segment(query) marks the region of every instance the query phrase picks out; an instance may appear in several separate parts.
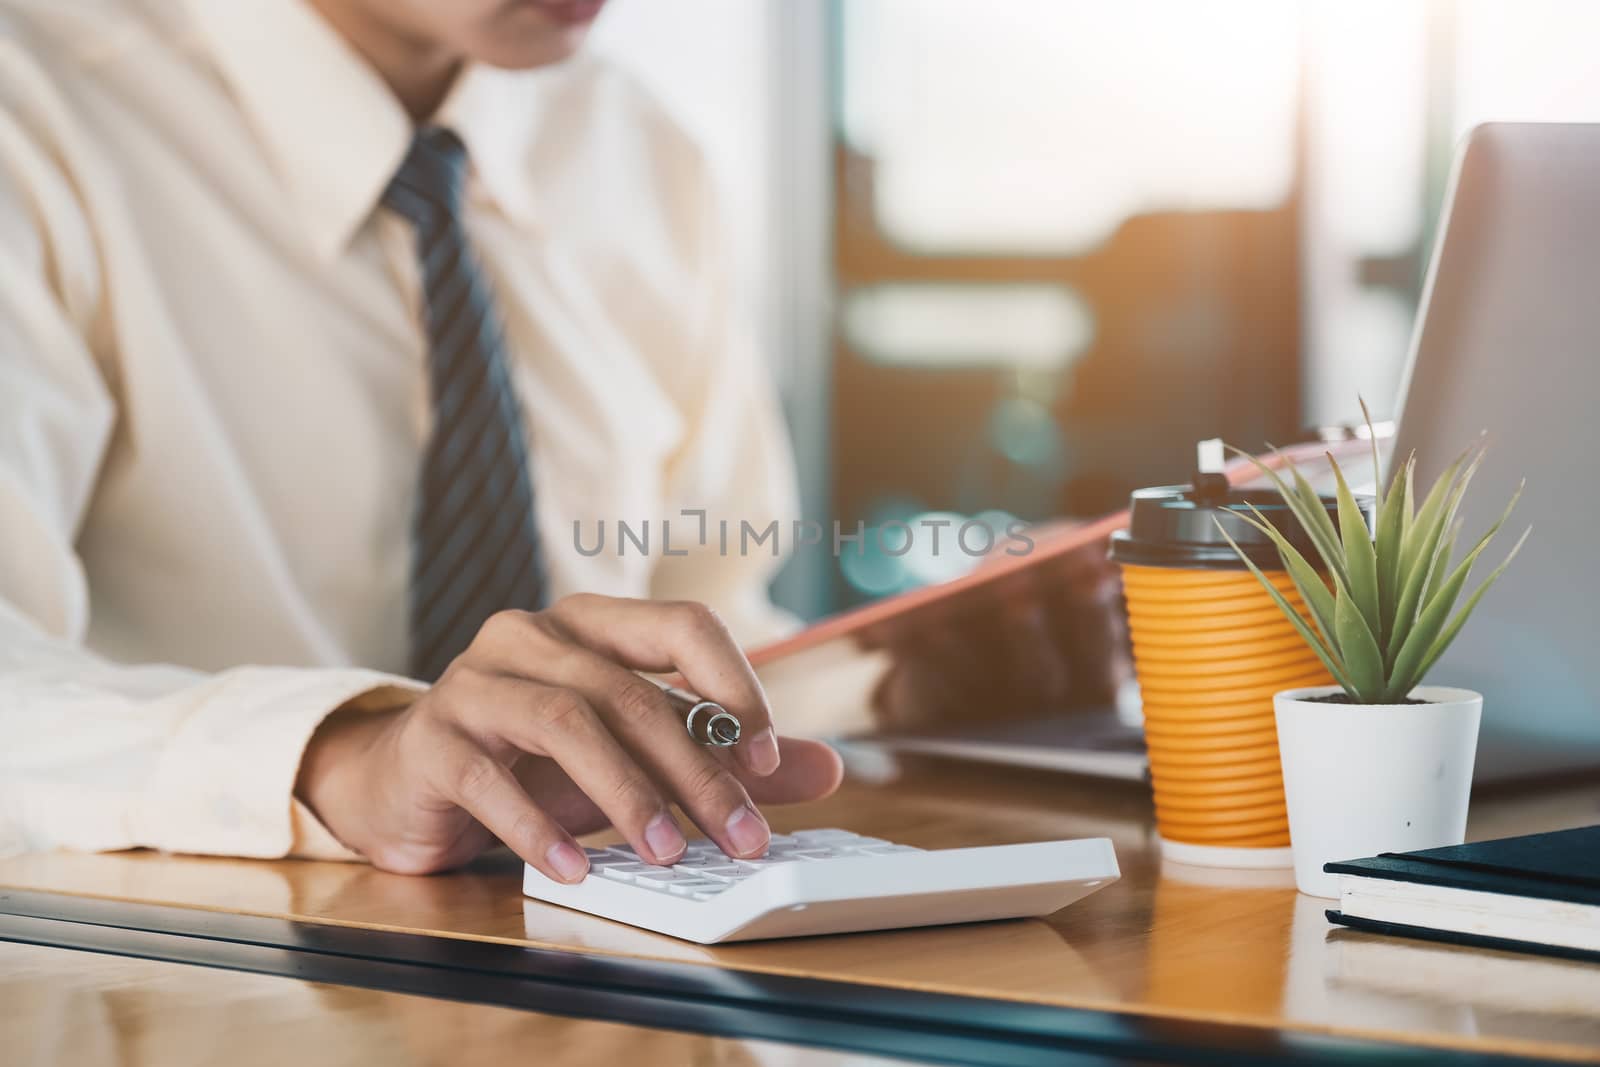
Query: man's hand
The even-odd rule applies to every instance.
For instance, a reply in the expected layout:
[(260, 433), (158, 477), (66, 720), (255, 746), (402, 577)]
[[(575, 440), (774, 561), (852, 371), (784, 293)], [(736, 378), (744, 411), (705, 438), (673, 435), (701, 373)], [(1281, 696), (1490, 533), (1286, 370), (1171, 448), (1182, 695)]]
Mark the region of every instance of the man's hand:
[[(307, 749), (295, 792), (339, 839), (385, 870), (422, 874), (458, 866), (498, 840), (548, 876), (567, 883), (581, 880), (589, 865), (572, 836), (614, 825), (645, 860), (669, 865), (683, 853), (686, 839), (668, 807), (674, 802), (729, 855), (747, 857), (765, 852), (771, 832), (755, 804), (796, 802), (823, 797), (837, 787), (842, 771), (837, 755), (821, 743), (777, 737), (765, 696), (747, 660), (716, 615), (702, 605), (574, 596), (541, 613), (505, 612), (488, 619), (470, 647), (409, 708), (391, 713), (336, 715), (322, 725)], [(742, 721), (744, 740), (732, 749), (710, 749), (695, 742), (661, 691), (632, 671), (679, 672), (692, 690), (725, 706)]]

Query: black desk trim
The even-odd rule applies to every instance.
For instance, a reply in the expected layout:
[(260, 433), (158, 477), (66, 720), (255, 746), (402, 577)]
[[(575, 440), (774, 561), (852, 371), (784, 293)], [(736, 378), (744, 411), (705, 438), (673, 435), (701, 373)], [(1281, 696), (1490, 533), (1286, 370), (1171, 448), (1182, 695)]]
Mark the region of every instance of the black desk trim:
[(968, 1064), (1147, 1062), (1206, 1065), (1399, 1063), (1516, 1064), (1526, 1059), (1229, 1024), (1191, 1022), (1130, 1013), (1112, 1013), (737, 971), (711, 966), (645, 960), (28, 891), (0, 890), (0, 940), (229, 969), (725, 1037), (761, 1039), (929, 1062)]

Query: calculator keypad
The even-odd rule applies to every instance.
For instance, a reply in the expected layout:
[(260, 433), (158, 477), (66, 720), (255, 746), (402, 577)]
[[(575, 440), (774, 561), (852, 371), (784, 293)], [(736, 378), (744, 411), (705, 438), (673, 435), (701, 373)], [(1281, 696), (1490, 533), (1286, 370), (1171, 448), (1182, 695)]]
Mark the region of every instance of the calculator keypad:
[(629, 845), (586, 850), (593, 875), (686, 899), (706, 902), (752, 875), (780, 864), (921, 851), (915, 848), (836, 829), (801, 830), (793, 834), (773, 834), (767, 857), (747, 861), (726, 856), (712, 841), (691, 841), (684, 856), (671, 868), (643, 863)]

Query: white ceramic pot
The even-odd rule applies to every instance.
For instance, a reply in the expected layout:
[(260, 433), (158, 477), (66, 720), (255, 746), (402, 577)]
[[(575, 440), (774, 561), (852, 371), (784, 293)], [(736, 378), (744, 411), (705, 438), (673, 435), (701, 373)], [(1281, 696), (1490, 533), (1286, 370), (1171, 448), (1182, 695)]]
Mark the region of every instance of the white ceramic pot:
[(1337, 686), (1292, 690), (1275, 695), (1275, 712), (1297, 888), (1306, 895), (1337, 897), (1337, 877), (1323, 872), (1324, 863), (1463, 843), (1483, 697), (1468, 690), (1426, 686), (1414, 690), (1412, 698), (1429, 703), (1401, 705), (1356, 705), (1313, 702), (1313, 698), (1342, 692)]

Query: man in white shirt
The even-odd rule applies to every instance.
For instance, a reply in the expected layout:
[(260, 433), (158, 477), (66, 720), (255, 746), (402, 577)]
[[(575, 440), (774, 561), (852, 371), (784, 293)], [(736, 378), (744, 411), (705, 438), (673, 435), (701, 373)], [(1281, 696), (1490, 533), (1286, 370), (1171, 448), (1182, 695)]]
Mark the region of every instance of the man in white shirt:
[[(769, 834), (756, 804), (816, 798), (837, 785), (839, 761), (824, 745), (775, 737), (765, 699), (736, 642), (772, 636), (784, 623), (764, 598), (772, 559), (720, 557), (713, 542), (679, 555), (576, 551), (575, 535), (602, 522), (673, 519), (686, 507), (759, 526), (795, 514), (789, 454), (767, 380), (732, 326), (712, 188), (695, 148), (625, 76), (576, 52), (601, 0), (0, 0), (0, 846), (164, 849), (252, 856), (359, 854), (391, 870), (423, 872), (460, 864), (497, 838), (556, 879), (581, 879), (587, 864), (571, 837), (612, 822), (644, 856), (670, 863), (684, 846), (673, 802), (733, 855), (762, 853)], [(675, 671), (745, 720), (737, 758), (713, 757), (634, 670)]]

